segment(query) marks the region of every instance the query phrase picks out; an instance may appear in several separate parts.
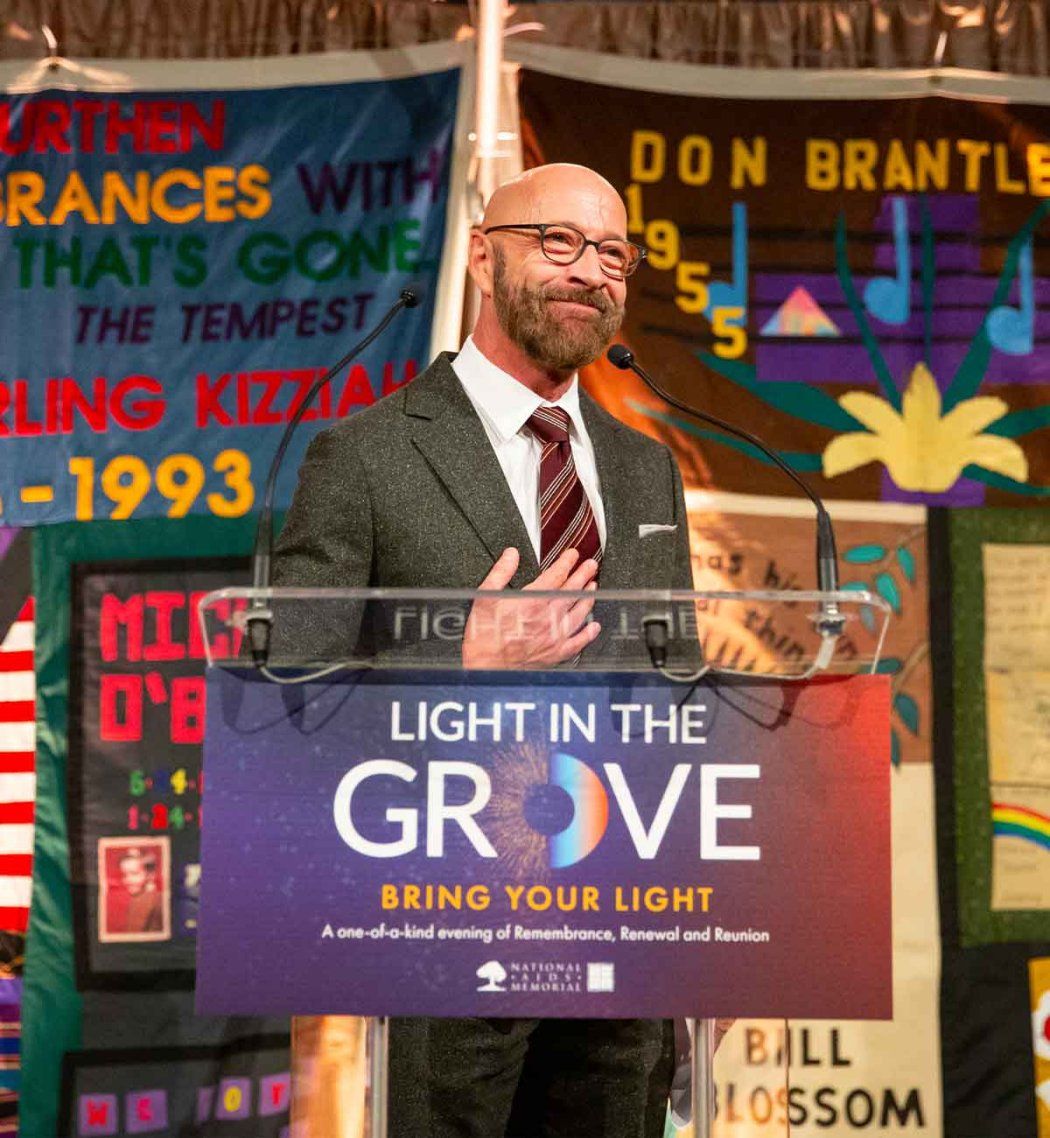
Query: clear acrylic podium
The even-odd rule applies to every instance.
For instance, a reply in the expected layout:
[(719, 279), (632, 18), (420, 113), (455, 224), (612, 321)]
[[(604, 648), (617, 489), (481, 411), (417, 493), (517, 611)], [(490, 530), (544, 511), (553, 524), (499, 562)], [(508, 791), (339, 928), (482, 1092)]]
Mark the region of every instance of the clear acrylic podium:
[[(252, 664), (246, 629), (253, 619), (269, 625), (268, 655), (258, 671), (274, 684), (291, 685), (360, 670), (461, 669), (619, 673), (658, 673), (681, 685), (716, 684), (723, 677), (802, 684), (826, 674), (848, 675), (876, 671), (892, 609), (881, 596), (861, 591), (711, 591), (483, 592), (463, 590), (380, 589), (272, 589), (226, 588), (207, 595), (200, 604), (200, 618), (209, 669)], [(712, 1073), (715, 1020), (702, 1017), (690, 1020), (692, 1088), (679, 1070), (675, 1116), (692, 1122), (694, 1138), (711, 1138), (715, 1109)], [(343, 1116), (347, 1134), (386, 1138), (388, 1017), (374, 1014), (367, 1021), (367, 1110), (349, 1109)], [(294, 1060), (295, 1043), (311, 1036), (308, 1020), (293, 1029), (293, 1067), (306, 1083), (308, 1072)], [(315, 1138), (310, 1127), (294, 1128), (296, 1092), (293, 1080), (293, 1134)], [(362, 1038), (346, 1051), (361, 1057)]]

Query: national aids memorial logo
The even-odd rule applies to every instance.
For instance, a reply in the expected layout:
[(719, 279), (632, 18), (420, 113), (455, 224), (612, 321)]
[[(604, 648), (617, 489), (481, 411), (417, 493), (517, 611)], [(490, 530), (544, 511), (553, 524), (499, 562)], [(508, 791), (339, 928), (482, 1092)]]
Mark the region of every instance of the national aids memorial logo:
[[(582, 967), (580, 963), (561, 961), (513, 961), (506, 967), (497, 960), (489, 960), (478, 967), (475, 974), (480, 982), (475, 991), (489, 993), (580, 993), (584, 991)], [(586, 992), (613, 991), (613, 966), (609, 964), (587, 964)], [(601, 982), (595, 982), (596, 969), (601, 970)]]

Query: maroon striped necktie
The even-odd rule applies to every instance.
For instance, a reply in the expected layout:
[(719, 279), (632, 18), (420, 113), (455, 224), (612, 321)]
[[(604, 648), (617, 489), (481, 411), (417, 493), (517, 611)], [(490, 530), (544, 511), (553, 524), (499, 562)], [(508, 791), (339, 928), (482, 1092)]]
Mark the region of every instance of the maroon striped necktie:
[(581, 561), (591, 557), (600, 563), (602, 552), (599, 533), (591, 505), (577, 473), (569, 439), (569, 414), (560, 407), (541, 406), (528, 418), (527, 425), (542, 444), (539, 484), (541, 539), (541, 570), (548, 568), (564, 550), (571, 548), (577, 550)]

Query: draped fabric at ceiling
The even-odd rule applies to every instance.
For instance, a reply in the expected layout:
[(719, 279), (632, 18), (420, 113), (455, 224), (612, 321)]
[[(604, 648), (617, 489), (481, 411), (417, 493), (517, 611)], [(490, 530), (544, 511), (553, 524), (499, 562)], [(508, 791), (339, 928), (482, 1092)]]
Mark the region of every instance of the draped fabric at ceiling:
[[(588, 50), (712, 65), (779, 68), (906, 68), (942, 65), (1030, 75), (1048, 74), (1048, 0), (637, 0), (551, 0), (515, 5), (511, 24), (542, 22), (545, 30), (522, 33), (529, 39)], [(0, 59), (38, 59), (46, 53), (40, 26), (47, 24), (57, 36), (60, 55), (84, 58), (225, 58), (402, 46), (451, 38), (470, 26), (472, 6), (426, 0), (139, 0), (12, 0), (0, 33)]]

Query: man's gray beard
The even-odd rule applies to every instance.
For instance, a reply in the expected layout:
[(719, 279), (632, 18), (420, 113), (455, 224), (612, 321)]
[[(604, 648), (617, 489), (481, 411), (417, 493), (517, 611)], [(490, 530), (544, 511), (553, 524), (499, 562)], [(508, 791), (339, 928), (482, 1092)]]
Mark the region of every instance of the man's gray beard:
[[(505, 258), (496, 253), (492, 298), (496, 315), (506, 335), (532, 359), (543, 367), (559, 371), (573, 371), (594, 361), (614, 336), (623, 319), (623, 309), (614, 304), (604, 293), (594, 291), (533, 287), (523, 284), (514, 290), (506, 279)], [(599, 313), (597, 320), (564, 323), (552, 317), (549, 306), (553, 300), (569, 300), (594, 307)]]

